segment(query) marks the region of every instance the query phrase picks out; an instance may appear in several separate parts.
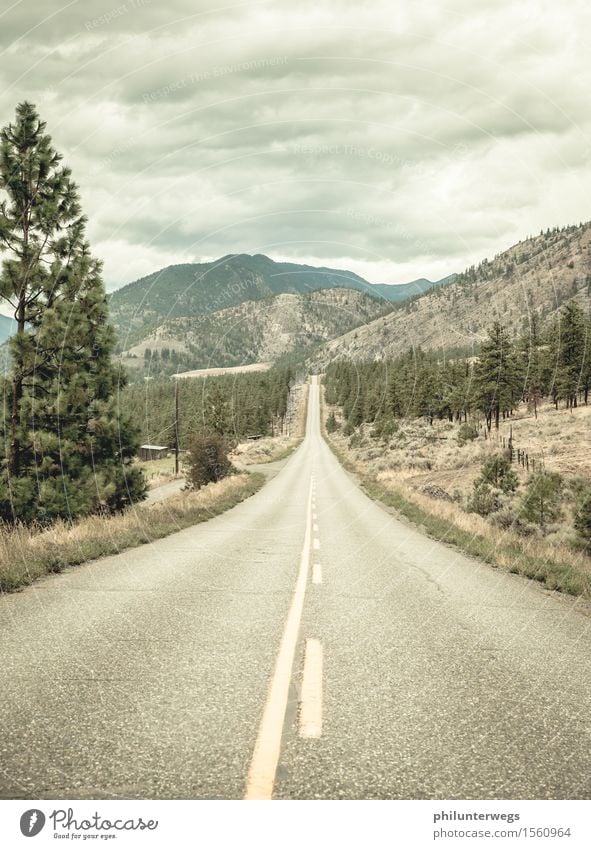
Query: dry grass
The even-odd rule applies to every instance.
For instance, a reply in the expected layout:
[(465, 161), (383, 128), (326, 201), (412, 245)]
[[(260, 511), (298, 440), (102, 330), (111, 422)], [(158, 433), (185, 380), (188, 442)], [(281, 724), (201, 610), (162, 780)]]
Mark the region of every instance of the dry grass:
[[(173, 375), (173, 378), (199, 378), (211, 376), (217, 376), (227, 374), (231, 374), (255, 372), (265, 371), (271, 369), (271, 363), (256, 363), (231, 367), (222, 367), (195, 369)], [(142, 346), (137, 346), (139, 350)]]
[(566, 476), (577, 476), (591, 478), (591, 406), (581, 406), (570, 412), (562, 408), (556, 410), (552, 404), (546, 403), (540, 408), (537, 420), (523, 405), (514, 418), (501, 422), (500, 435), (508, 438), (512, 426), (515, 447), (526, 451), (531, 456), (544, 461), (546, 468), (552, 471), (556, 471)]
[(183, 474), (176, 475), (174, 470), (175, 466), (175, 458), (172, 453), (170, 456), (156, 460), (148, 461), (136, 460), (136, 464), (143, 470), (147, 481), (150, 488), (154, 488), (170, 481), (184, 477)]
[[(465, 511), (462, 507), (485, 458), (499, 449), (498, 439), (478, 439), (461, 446), (456, 442), (457, 425), (437, 421), (433, 426), (421, 421), (404, 422), (386, 445), (370, 437), (371, 428), (366, 428), (350, 447), (348, 438), (337, 432), (328, 441), (344, 464), (356, 473), (369, 494), (394, 508), (438, 539), (450, 543), (494, 565), (539, 581), (549, 588), (591, 598), (591, 558), (574, 545), (570, 508), (566, 509), (565, 520), (551, 535), (524, 537), (511, 528), (505, 530), (493, 525), (485, 518)], [(544, 453), (546, 467), (567, 475), (574, 468), (578, 477), (591, 477), (588, 463), (589, 433), (587, 423), (591, 424), (591, 408), (581, 408), (572, 414), (549, 407), (542, 410), (537, 420), (524, 409), (512, 422), (515, 445), (534, 454), (536, 449)], [(422, 491), (425, 485), (437, 485), (456, 500), (452, 501), (432, 497)], [(552, 453), (542, 448), (552, 438), (557, 442)], [(510, 421), (502, 424), (501, 435), (508, 436)], [(515, 466), (523, 485), (527, 476), (525, 471)]]
[(57, 522), (48, 530), (40, 531), (23, 526), (7, 527), (0, 530), (0, 591), (13, 591), (49, 573), (60, 572), (65, 568), (153, 541), (187, 527), (207, 520), (229, 509), (256, 492), (266, 480), (262, 475), (245, 473), (229, 477), (217, 483), (209, 485), (196, 492), (183, 493), (153, 504), (140, 504), (118, 515), (107, 518), (94, 516), (73, 523)]
[[(587, 555), (560, 541), (560, 536), (556, 541), (537, 537), (525, 538), (510, 529), (503, 530), (490, 524), (486, 519), (476, 514), (464, 512), (458, 504), (432, 498), (391, 478), (379, 481), (386, 491), (397, 493), (399, 497), (409, 500), (423, 512), (440, 521), (443, 527), (452, 526), (460, 532), (460, 539), (470, 540), (469, 553), (485, 554), (487, 560), (502, 568), (540, 580), (552, 589), (558, 589), (591, 597), (591, 560)], [(446, 530), (441, 538), (454, 540), (454, 535)]]
[(278, 461), (290, 455), (301, 442), (301, 438), (295, 437), (283, 436), (279, 437), (267, 437), (251, 442), (240, 443), (232, 454), (232, 461), (239, 467), (247, 467), (251, 465)]

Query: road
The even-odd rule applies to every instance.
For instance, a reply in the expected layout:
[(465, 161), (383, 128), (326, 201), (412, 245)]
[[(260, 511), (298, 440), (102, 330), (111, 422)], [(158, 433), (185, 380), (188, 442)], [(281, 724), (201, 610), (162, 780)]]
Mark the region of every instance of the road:
[(318, 386), (311, 386), (306, 439), (260, 492), (224, 515), (145, 546), (46, 578), (21, 593), (0, 598), (2, 729), (0, 737), (0, 796), (50, 798), (588, 798), (591, 794), (591, 619), (574, 599), (547, 593), (523, 579), (490, 568), (420, 534), (367, 498), (336, 460), (320, 435)]
[(171, 496), (179, 494), (186, 485), (186, 481), (185, 478), (181, 478), (172, 480), (154, 487), (148, 490), (146, 498), (146, 503), (152, 503), (159, 502), (168, 498)]

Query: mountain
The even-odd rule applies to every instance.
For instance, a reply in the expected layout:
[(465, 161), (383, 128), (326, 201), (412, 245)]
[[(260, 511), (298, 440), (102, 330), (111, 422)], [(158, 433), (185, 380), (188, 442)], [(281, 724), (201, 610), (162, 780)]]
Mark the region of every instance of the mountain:
[(122, 361), (135, 374), (142, 373), (148, 360), (150, 375), (167, 374), (201, 368), (236, 366), (259, 362), (271, 362), (287, 355), (303, 356), (327, 341), (372, 320), (389, 308), (384, 303), (356, 290), (333, 288), (302, 294), (282, 294), (263, 299), (249, 301), (207, 314), (170, 318), (123, 354)]
[(391, 302), (396, 303), (420, 296), (431, 290), (448, 284), (452, 282), (457, 275), (453, 274), (445, 277), (437, 281), (431, 281), (425, 278), (420, 278), (405, 284), (372, 284), (372, 291)]
[(491, 322), (498, 318), (513, 334), (527, 328), (531, 314), (535, 312), (545, 319), (557, 312), (564, 301), (575, 298), (588, 312), (591, 302), (591, 222), (579, 225), (548, 230), (518, 243), (492, 260), (486, 260), (456, 276), (446, 285), (396, 307), (392, 312), (325, 344), (314, 361), (316, 368), (342, 355), (359, 359), (377, 359), (387, 356), (395, 356), (413, 347), (435, 350), (456, 348), (469, 349), (482, 341)]
[(214, 262), (170, 266), (129, 284), (110, 295), (110, 313), (120, 338), (125, 346), (138, 342), (150, 331), (169, 319), (211, 313), (252, 300), (257, 300), (280, 294), (303, 294), (323, 289), (342, 288), (356, 290), (380, 299), (394, 302), (419, 294), (435, 285), (442, 285), (448, 278), (435, 284), (423, 279), (399, 286), (382, 284), (374, 285), (349, 271), (284, 262), (276, 262), (264, 255), (230, 254)]

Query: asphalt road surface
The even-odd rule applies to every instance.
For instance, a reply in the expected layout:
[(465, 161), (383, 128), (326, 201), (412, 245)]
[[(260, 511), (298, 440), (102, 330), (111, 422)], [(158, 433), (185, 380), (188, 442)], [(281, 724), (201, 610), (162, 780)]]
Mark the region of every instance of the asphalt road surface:
[(523, 579), (493, 569), (425, 537), (368, 499), (340, 466), (319, 434), (318, 386), (312, 384), (306, 438), (302, 445), (260, 492), (222, 516), (146, 546), (44, 579), (25, 591), (0, 598), (1, 797), (52, 798), (588, 798), (591, 794), (591, 619), (577, 600), (549, 593)]

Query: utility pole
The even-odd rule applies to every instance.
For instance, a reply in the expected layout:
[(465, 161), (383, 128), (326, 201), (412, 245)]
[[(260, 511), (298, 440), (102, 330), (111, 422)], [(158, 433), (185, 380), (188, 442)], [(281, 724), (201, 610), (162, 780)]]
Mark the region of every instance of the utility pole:
[(179, 475), (179, 379), (175, 377), (175, 475)]

